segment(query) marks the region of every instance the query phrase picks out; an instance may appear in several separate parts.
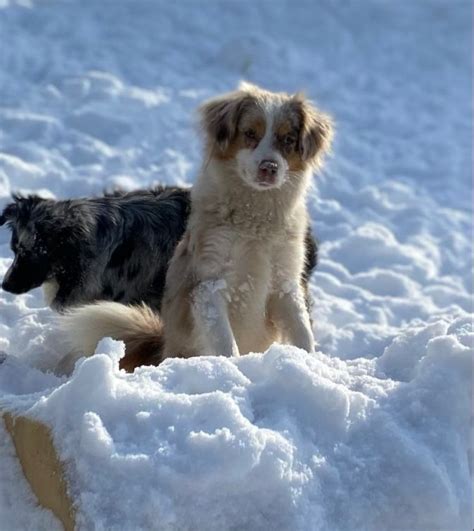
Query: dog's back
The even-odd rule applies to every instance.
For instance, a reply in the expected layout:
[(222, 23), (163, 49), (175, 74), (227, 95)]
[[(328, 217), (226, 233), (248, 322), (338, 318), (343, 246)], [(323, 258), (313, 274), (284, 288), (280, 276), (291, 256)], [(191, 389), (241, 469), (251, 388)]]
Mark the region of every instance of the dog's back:
[(126, 303), (134, 303), (145, 302), (156, 310), (160, 307), (168, 264), (177, 243), (184, 232), (190, 207), (189, 190), (167, 187), (159, 187), (151, 190), (142, 190), (126, 193), (115, 192), (96, 201), (98, 221), (97, 226), (97, 246), (106, 250), (101, 261), (104, 265), (101, 282), (101, 291), (95, 299), (110, 300)]

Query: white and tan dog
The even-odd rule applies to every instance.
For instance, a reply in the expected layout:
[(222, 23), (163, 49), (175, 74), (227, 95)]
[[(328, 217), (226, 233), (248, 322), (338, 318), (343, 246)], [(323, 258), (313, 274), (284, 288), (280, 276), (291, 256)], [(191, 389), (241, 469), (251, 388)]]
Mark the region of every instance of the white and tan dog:
[(304, 96), (269, 92), (248, 84), (242, 84), (237, 90), (206, 102), (200, 109), (206, 142), (206, 156), (202, 171), (192, 191), (192, 207), (187, 229), (172, 258), (167, 275), (161, 317), (142, 307), (131, 307), (113, 303), (100, 303), (74, 309), (63, 320), (75, 350), (87, 354), (93, 353), (98, 339), (109, 336), (126, 341), (128, 356), (142, 357), (154, 353), (157, 362), (166, 357), (187, 357), (199, 355), (235, 355), (263, 351), (276, 341), (288, 343), (311, 352), (315, 347), (302, 284), (305, 255), (304, 240), (308, 222), (305, 199), (313, 170), (320, 167), (323, 155), (329, 150), (333, 133), (331, 118), (314, 108)]

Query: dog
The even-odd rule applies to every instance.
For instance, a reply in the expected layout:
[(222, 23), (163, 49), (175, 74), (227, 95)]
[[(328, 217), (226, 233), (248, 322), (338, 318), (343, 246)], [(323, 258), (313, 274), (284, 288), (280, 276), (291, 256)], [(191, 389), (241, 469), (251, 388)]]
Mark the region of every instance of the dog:
[(63, 200), (46, 199), (36, 196), (23, 197), (16, 195), (13, 202), (7, 205), (0, 217), (0, 225), (7, 224), (11, 230), (10, 245), (15, 259), (3, 278), (2, 289), (19, 295), (42, 285), (51, 309), (62, 312), (70, 306), (101, 300), (119, 301), (125, 303), (145, 302), (157, 311), (160, 307), (168, 264), (177, 244), (184, 232), (190, 208), (190, 191), (183, 188), (157, 186), (152, 189), (126, 193), (117, 191), (98, 198)]
[(204, 103), (200, 110), (205, 140), (205, 162), (192, 192), (191, 211), (186, 230), (174, 253), (169, 266), (160, 315), (146, 308), (107, 302), (75, 308), (63, 317), (62, 325), (74, 349), (85, 354), (92, 354), (98, 341), (105, 336), (123, 340), (131, 357), (153, 357), (156, 364), (166, 357), (188, 357), (200, 355), (236, 356), (250, 352), (262, 352), (275, 341), (289, 343), (310, 352), (314, 352), (314, 340), (304, 293), (305, 239), (308, 223), (305, 199), (313, 170), (320, 168), (325, 154), (330, 150), (333, 134), (332, 118), (317, 109), (301, 94), (272, 93), (250, 84), (242, 84), (237, 90)]

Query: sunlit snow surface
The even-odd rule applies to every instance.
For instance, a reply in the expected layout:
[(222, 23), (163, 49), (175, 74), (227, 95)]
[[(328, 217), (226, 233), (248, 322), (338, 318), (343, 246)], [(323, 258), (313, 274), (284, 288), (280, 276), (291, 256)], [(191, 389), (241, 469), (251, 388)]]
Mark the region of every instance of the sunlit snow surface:
[[(45, 308), (40, 290), (16, 297), (0, 291), (0, 349), (9, 355), (0, 367), (0, 402), (44, 420), (54, 428), (55, 442), (68, 465), (81, 529), (225, 529), (455, 531), (471, 528), (470, 422), (472, 335), (471, 305), (472, 275), (470, 230), (471, 198), (471, 3), (427, 0), (423, 2), (247, 2), (39, 2), (15, 4), (0, 1), (0, 207), (12, 191), (35, 192), (60, 198), (93, 194), (117, 185), (130, 189), (155, 183), (192, 184), (202, 157), (193, 111), (203, 99), (234, 87), (243, 78), (276, 90), (303, 90), (337, 120), (337, 134), (333, 155), (311, 192), (308, 203), (314, 229), (321, 243), (321, 262), (311, 281), (314, 326), (320, 352), (313, 357), (290, 347), (274, 346), (268, 352), (232, 360), (220, 358), (169, 360), (159, 369), (144, 368), (129, 376), (116, 369), (121, 344), (103, 341), (96, 356), (78, 365), (70, 381), (44, 373), (64, 353), (49, 310)], [(0, 425), (0, 530), (53, 529), (53, 516), (36, 507), (4, 430)], [(8, 230), (0, 229), (0, 276), (11, 263)]]

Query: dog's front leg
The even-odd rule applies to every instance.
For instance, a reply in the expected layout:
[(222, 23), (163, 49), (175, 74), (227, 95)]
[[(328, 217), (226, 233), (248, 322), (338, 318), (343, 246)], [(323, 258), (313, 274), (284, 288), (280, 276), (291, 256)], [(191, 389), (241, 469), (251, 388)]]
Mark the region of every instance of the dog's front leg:
[(192, 312), (199, 335), (207, 350), (204, 354), (231, 356), (239, 356), (239, 351), (230, 324), (228, 314), (228, 304), (225, 296), (226, 284), (224, 280), (208, 280), (200, 283), (193, 291), (193, 297)]
[(305, 301), (304, 291), (299, 284), (287, 282), (282, 285), (279, 291), (272, 294), (269, 300), (268, 307), (268, 313), (269, 317), (281, 330), (287, 341), (291, 344), (310, 352), (314, 352), (315, 346), (314, 337), (311, 328), (310, 320)]

